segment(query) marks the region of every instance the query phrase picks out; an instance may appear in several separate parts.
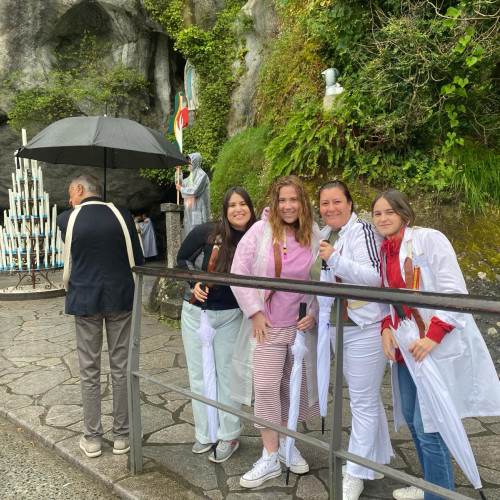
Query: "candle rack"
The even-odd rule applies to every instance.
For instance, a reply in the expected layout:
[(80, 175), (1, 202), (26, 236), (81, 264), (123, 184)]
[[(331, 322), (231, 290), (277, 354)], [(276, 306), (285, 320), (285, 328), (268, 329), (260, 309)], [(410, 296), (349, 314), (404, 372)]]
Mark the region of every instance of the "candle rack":
[(22, 165), (16, 164), (16, 168), (12, 175), (12, 189), (9, 189), (9, 209), (3, 212), (3, 225), (0, 225), (0, 272), (5, 275), (11, 275), (17, 278), (17, 283), (2, 288), (4, 293), (25, 291), (27, 287), (33, 291), (61, 289), (62, 285), (54, 283), (49, 275), (55, 274), (63, 268), (63, 244), (60, 232), (56, 226), (57, 210), (57, 205), (50, 206), (48, 193), (43, 190), (43, 175), (42, 170), (35, 161), (24, 160)]

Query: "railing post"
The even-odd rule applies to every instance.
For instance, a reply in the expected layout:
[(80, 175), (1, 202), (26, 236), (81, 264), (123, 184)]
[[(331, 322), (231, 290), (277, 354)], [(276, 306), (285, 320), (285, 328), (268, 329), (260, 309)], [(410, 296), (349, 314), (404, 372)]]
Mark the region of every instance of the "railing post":
[(141, 417), (139, 377), (133, 374), (139, 370), (139, 361), (141, 326), (142, 300), (143, 275), (136, 275), (130, 340), (128, 357), (127, 376), (128, 407), (129, 417), (130, 458), (132, 474), (136, 474), (141, 472), (143, 467), (142, 446)]
[(343, 330), (344, 320), (343, 316), (344, 306), (344, 299), (338, 298), (334, 298), (337, 303), (336, 312), (335, 356), (334, 361), (333, 398), (332, 424), (329, 463), (330, 478), (334, 480), (333, 488), (330, 484), (330, 500), (337, 499), (341, 499), (343, 495), (342, 490), (342, 458), (333, 455), (341, 450), (342, 440), (342, 410), (343, 388)]

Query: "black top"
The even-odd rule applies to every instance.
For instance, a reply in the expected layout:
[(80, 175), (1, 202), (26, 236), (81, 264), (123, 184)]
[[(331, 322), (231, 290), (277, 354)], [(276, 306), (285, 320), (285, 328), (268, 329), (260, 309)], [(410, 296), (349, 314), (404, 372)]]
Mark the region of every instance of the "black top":
[[(71, 248), (72, 267), (68, 287), (65, 310), (67, 314), (82, 316), (90, 315), (105, 311), (114, 311), (131, 310), (133, 306), (134, 282), (128, 258), (124, 234), (120, 223), (109, 207), (102, 205), (90, 205), (81, 209), (74, 223)], [(127, 209), (118, 208), (126, 223), (131, 238), (135, 264), (142, 265), (144, 259), (131, 213)], [(60, 213), (57, 219), (57, 224), (61, 231), (63, 241), (65, 241), (68, 222), (73, 209)], [(82, 205), (90, 201), (103, 201), (97, 197), (90, 197), (82, 200)]]
[[(177, 261), (179, 268), (184, 269), (206, 271), (208, 266), (213, 245), (206, 242), (206, 237), (214, 229), (214, 222), (209, 222), (194, 227), (189, 233), (183, 242), (179, 250), (177, 257)], [(212, 310), (221, 310), (234, 309), (239, 307), (237, 302), (229, 286), (218, 285), (210, 287), (206, 304), (198, 301), (193, 302), (195, 306), (202, 307)], [(231, 232), (235, 246), (239, 242), (245, 233), (231, 228)], [(195, 284), (195, 282), (190, 282), (187, 287), (184, 299), (189, 300), (193, 295), (190, 290)]]

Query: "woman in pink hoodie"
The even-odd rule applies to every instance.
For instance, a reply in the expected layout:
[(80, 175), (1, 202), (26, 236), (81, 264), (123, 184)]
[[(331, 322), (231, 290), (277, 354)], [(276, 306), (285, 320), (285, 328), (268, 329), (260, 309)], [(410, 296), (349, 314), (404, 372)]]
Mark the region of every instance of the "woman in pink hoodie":
[[(294, 342), (297, 329), (306, 331), (316, 326), (317, 304), (314, 298), (303, 294), (247, 288), (233, 287), (233, 292), (244, 315), (251, 322), (252, 340), (248, 349), (243, 352), (253, 353), (253, 378), (255, 389), (255, 415), (276, 424), (287, 425), (289, 405), (289, 381), (293, 360), (290, 348)], [(287, 176), (278, 180), (272, 188), (267, 220), (258, 221), (244, 236), (238, 245), (230, 272), (244, 275), (309, 280), (311, 267), (317, 255), (319, 243), (319, 230), (313, 219), (312, 205), (303, 182), (297, 176)], [(262, 456), (240, 480), (241, 486), (251, 488), (259, 486), (264, 482), (281, 474), (281, 462), (285, 462), (285, 439), (273, 430), (256, 425), (260, 430), (264, 447)], [(316, 337), (307, 333), (309, 353), (305, 362), (301, 391), (299, 421), (318, 414), (317, 393), (315, 389), (315, 348)], [(295, 447), (290, 471), (302, 474), (309, 472), (309, 466)], [(308, 303), (307, 315), (297, 323), (300, 302)], [(244, 336), (248, 334), (242, 329)]]

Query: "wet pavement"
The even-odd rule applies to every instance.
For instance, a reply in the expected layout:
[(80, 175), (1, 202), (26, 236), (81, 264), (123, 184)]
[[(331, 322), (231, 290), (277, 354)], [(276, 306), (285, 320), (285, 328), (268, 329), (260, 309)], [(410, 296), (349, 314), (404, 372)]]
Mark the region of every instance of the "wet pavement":
[[(105, 432), (102, 457), (88, 459), (77, 446), (82, 432), (82, 411), (73, 317), (64, 315), (64, 296), (34, 300), (0, 301), (0, 415), (21, 428), (23, 433), (30, 436), (37, 449), (43, 443), (51, 453), (62, 457), (107, 488), (108, 492), (126, 499), (265, 499), (327, 499), (328, 465), (326, 454), (309, 445), (298, 445), (310, 465), (310, 473), (303, 476), (290, 475), (290, 485), (285, 486), (285, 474), (252, 491), (240, 488), (239, 479), (261, 455), (261, 442), (257, 431), (250, 423), (245, 422), (239, 450), (226, 463), (214, 464), (208, 460), (208, 455), (194, 455), (191, 451), (194, 435), (193, 420), (190, 401), (183, 396), (148, 381), (141, 381), (144, 472), (135, 476), (131, 474), (128, 456), (112, 455), (112, 400), (109, 364), (105, 352), (102, 359), (102, 413)], [(189, 384), (180, 330), (158, 322), (156, 316), (142, 312), (141, 371), (186, 388)], [(483, 482), (487, 500), (500, 499), (500, 417), (464, 420)], [(417, 457), (407, 428), (391, 433), (395, 457), (390, 465), (415, 476), (420, 474)], [(404, 486), (389, 477), (376, 481), (366, 481), (361, 499), (390, 499), (394, 488)], [(329, 440), (329, 431), (322, 436), (320, 419), (316, 418), (299, 425), (299, 430), (319, 439)], [(47, 482), (57, 488), (51, 497), (66, 498), (61, 486), (71, 481), (54, 475), (54, 468), (47, 471)], [(455, 468), (457, 490), (473, 499), (478, 497), (461, 471)], [(385, 376), (382, 392), (390, 426), (393, 430), (390, 380)], [(344, 387), (343, 446), (347, 445), (350, 418), (347, 391)], [(32, 489), (11, 497), (26, 498), (51, 498)], [(0, 463), (0, 498), (9, 498), (4, 492), (6, 475)], [(152, 283), (145, 280), (145, 297)], [(69, 474), (64, 464), (59, 466), (62, 474)], [(108, 498), (97, 494), (93, 496), (72, 498)], [(15, 426), (9, 431), (1, 427), (3, 434), (16, 431)], [(12, 463), (14, 467), (24, 467), (21, 461)], [(31, 466), (28, 459), (24, 466), (28, 471)]]

